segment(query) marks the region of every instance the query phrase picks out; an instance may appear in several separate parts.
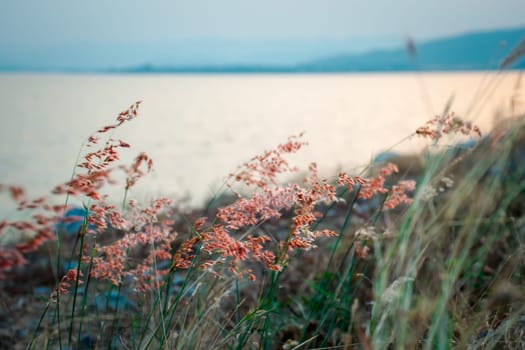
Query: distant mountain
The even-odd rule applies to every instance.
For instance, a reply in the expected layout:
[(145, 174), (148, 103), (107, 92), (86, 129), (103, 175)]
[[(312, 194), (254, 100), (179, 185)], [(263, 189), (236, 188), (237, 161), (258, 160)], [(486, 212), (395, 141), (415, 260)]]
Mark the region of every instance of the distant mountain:
[(358, 37), (323, 39), (319, 38), (291, 39), (286, 38), (278, 39), (175, 39), (162, 41), (154, 39), (140, 42), (106, 42), (103, 37), (98, 41), (73, 41), (51, 44), (40, 43), (29, 45), (25, 42), (13, 43), (0, 43), (0, 71), (67, 72), (101, 72), (111, 70), (133, 70), (148, 70), (149, 66), (156, 70), (169, 69), (188, 66), (209, 67), (214, 65), (233, 66), (240, 64), (247, 64), (258, 67), (265, 66), (287, 66), (319, 57), (335, 55), (342, 52), (361, 53), (378, 49), (394, 48), (403, 44), (401, 38), (394, 36), (368, 36)]
[[(340, 55), (317, 60), (300, 65), (301, 70), (307, 71), (324, 72), (373, 71), (381, 71), (434, 70), (438, 71), (461, 70), (486, 70), (497, 69), (504, 58), (521, 43), (525, 47), (525, 27), (517, 29), (471, 33), (458, 36), (429, 41), (419, 44), (415, 43), (415, 50), (410, 54), (408, 48), (401, 48), (390, 50), (379, 50), (357, 55)], [(516, 69), (525, 69), (525, 51), (522, 56), (512, 67)]]
[[(414, 43), (413, 47), (406, 49), (401, 38), (391, 37), (351, 38), (327, 40), (316, 39), (267, 41), (249, 40), (192, 40), (168, 42), (150, 42), (134, 43), (76, 42), (49, 47), (45, 46), (29, 46), (24, 43), (2, 46), (0, 57), (0, 71), (42, 72), (125, 73), (200, 73), (204, 74), (237, 73), (243, 74), (288, 73), (321, 73), (411, 71), (491, 70), (497, 69), (502, 60), (525, 38), (525, 27), (511, 29), (469, 33), (456, 36)], [(523, 56), (510, 67), (514, 69), (525, 69), (525, 60)]]
[[(318, 59), (295, 65), (221, 65), (165, 66), (145, 65), (122, 70), (126, 72), (145, 73), (256, 73), (313, 73), (409, 71), (415, 70), (428, 71), (489, 70), (497, 69), (504, 58), (519, 45), (525, 51), (525, 27), (513, 29), (471, 33), (419, 43), (412, 43), (410, 48), (402, 47), (395, 49), (386, 49), (357, 54), (344, 54)], [(522, 53), (521, 58), (515, 61), (509, 68), (516, 69), (525, 69), (525, 52)]]

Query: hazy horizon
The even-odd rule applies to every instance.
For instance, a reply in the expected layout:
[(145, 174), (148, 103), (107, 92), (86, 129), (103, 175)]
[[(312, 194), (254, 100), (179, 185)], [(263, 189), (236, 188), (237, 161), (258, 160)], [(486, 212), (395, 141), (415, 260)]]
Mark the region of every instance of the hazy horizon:
[(250, 3), (240, 0), (198, 0), (190, 2), (160, 0), (148, 2), (127, 0), (95, 1), (88, 3), (73, 3), (63, 0), (53, 0), (43, 3), (37, 0), (29, 0), (24, 2), (6, 1), (0, 13), (0, 65), (81, 69), (120, 68), (150, 63), (179, 65), (190, 64), (289, 64), (345, 52), (352, 53), (399, 46), (407, 36), (422, 41), (477, 31), (513, 28), (525, 26), (522, 14), (525, 10), (525, 4), (520, 0), (502, 0), (497, 3), (466, 0), (459, 3), (451, 0), (420, 2), (413, 0), (400, 0), (394, 3), (384, 0), (365, 3), (345, 0), (329, 0), (324, 2), (292, 0), (283, 3), (272, 0), (262, 3)]

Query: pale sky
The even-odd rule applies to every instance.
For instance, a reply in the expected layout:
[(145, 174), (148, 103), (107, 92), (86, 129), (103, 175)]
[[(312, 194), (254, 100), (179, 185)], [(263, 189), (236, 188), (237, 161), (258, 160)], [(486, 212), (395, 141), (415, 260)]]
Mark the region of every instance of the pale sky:
[[(479, 30), (525, 26), (525, 0), (311, 0), (187, 0), (155, 0), (149, 1), (127, 0), (100, 0), (84, 1), (62, 0), (3, 0), (0, 9), (0, 49), (10, 50), (14, 47), (29, 53), (34, 49), (60, 50), (86, 44), (107, 46), (132, 45), (162, 45), (166, 43), (199, 41), (205, 45), (215, 42), (247, 42), (254, 45), (274, 42), (355, 41), (355, 49), (367, 48), (367, 40), (371, 41), (369, 45), (383, 44), (391, 38), (410, 36), (419, 39), (438, 37)], [(189, 46), (188, 57), (199, 55), (199, 51)], [(158, 53), (156, 57), (169, 57), (168, 53)], [(145, 46), (144, 50), (155, 49)], [(206, 55), (206, 49), (200, 55)]]

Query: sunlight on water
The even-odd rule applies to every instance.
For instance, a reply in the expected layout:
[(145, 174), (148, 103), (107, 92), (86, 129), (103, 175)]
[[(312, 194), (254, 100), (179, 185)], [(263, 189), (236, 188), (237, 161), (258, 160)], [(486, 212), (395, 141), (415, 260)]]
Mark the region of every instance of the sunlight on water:
[[(500, 73), (472, 73), (315, 75), (67, 75), (0, 74), (0, 100), (2, 105), (0, 137), (0, 182), (25, 186), (34, 195), (47, 193), (54, 185), (69, 180), (82, 140), (99, 127), (112, 123), (119, 112), (137, 100), (144, 100), (139, 118), (119, 129), (113, 137), (125, 140), (133, 146), (126, 159), (130, 159), (140, 151), (146, 151), (155, 161), (155, 172), (139, 185), (133, 195), (143, 199), (163, 195), (179, 198), (189, 194), (195, 204), (216, 192), (224, 176), (245, 160), (286, 140), (289, 135), (304, 132), (309, 145), (295, 160), (300, 166), (316, 160), (321, 171), (328, 175), (337, 165), (347, 168), (366, 163), (378, 153), (401, 140), (436, 114), (440, 114), (450, 97), (454, 96), (452, 110), (467, 119), (475, 120), (485, 132), (491, 127), (495, 114), (510, 114), (511, 98), (515, 99), (514, 112), (524, 111), (525, 89), (515, 89), (520, 72)], [(420, 150), (424, 142), (414, 139), (402, 143), (394, 151), (405, 152)], [(123, 193), (122, 189), (115, 189), (114, 195)]]

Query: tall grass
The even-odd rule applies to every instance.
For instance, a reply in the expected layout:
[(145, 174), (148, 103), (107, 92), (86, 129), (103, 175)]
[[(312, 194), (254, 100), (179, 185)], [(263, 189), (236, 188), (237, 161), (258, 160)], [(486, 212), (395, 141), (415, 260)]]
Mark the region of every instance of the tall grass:
[[(101, 128), (87, 140), (88, 149), (71, 180), (54, 188), (55, 195), (82, 198), (84, 207), (81, 215), (67, 216), (68, 205), (56, 205), (50, 197), (28, 199), (20, 187), (2, 185), (19, 209), (31, 213), (29, 220), (1, 222), (0, 234), (10, 231), (34, 233), (28, 241), (0, 248), (0, 271), (5, 291), (14, 290), (16, 276), (36, 268), (43, 256), (56, 277), (50, 284), (49, 297), (25, 296), (33, 311), (22, 321), (28, 330), (21, 339), (3, 338), (0, 346), (58, 349), (323, 349), (327, 348), (398, 349), (456, 349), (525, 348), (525, 243), (525, 132), (524, 117), (502, 124), (482, 139), (480, 129), (449, 112), (433, 119), (411, 135), (430, 138), (431, 147), (422, 166), (393, 157), (387, 164), (372, 164), (361, 174), (342, 173), (329, 179), (320, 178), (313, 163), (302, 181), (282, 184), (282, 175), (296, 170), (286, 161), (286, 156), (306, 146), (300, 135), (248, 161), (227, 178), (228, 192), (215, 198), (203, 209), (184, 210), (164, 197), (144, 205), (128, 199), (128, 192), (154, 165), (147, 155), (139, 154), (131, 167), (119, 164), (119, 154), (131, 145), (106, 135), (138, 116), (139, 102), (120, 114), (114, 124)], [(104, 186), (113, 185), (113, 174), (123, 170), (127, 180), (123, 185), (124, 199), (120, 208), (103, 195)], [(477, 144), (467, 147), (438, 148), (449, 134), (473, 136)], [(67, 230), (68, 224), (77, 224), (75, 233)], [(242, 194), (236, 190), (242, 184)]]

